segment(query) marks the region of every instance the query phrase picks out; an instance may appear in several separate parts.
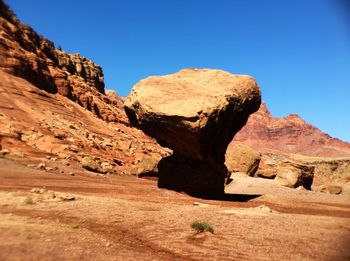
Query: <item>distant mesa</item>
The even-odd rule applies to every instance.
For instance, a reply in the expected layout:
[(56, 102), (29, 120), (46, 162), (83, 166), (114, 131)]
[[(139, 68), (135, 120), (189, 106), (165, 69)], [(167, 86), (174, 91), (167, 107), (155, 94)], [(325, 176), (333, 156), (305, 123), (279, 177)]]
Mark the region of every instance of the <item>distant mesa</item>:
[(158, 165), (159, 177), (158, 186), (179, 191), (184, 191), (195, 196), (208, 197), (221, 197), (224, 193), (224, 183), (227, 176), (227, 169), (224, 163), (224, 157), (227, 146), (231, 141), (233, 137), (245, 124), (250, 114), (258, 110), (261, 101), (259, 88), (255, 80), (248, 76), (231, 74), (222, 70), (199, 69), (186, 69), (170, 75), (150, 77), (141, 81), (135, 85), (124, 103), (125, 110), (132, 125), (141, 129), (147, 134), (155, 138), (160, 145), (171, 148), (174, 154), (161, 160)]
[(350, 144), (348, 143), (332, 137), (324, 133), (314, 126), (304, 120), (296, 114), (290, 114), (289, 116), (282, 118), (273, 117), (263, 101), (259, 110), (250, 117), (247, 123), (235, 137), (232, 144), (241, 143), (248, 145), (263, 152), (286, 153), (295, 153), (308, 156), (327, 157), (350, 157)]

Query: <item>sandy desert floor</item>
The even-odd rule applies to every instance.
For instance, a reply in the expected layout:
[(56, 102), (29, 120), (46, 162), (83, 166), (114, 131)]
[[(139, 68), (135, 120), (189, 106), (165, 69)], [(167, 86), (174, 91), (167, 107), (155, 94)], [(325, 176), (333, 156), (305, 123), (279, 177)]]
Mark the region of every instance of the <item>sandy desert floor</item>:
[[(158, 189), (156, 181), (127, 176), (107, 175), (98, 175), (77, 170), (71, 175), (32, 169), (8, 158), (1, 158), (0, 166), (0, 260), (204, 260), (350, 260), (350, 198), (342, 195), (330, 195), (306, 191), (299, 191), (277, 186), (270, 180), (239, 177), (227, 187), (227, 199), (222, 201), (197, 199), (177, 192)], [(214, 235), (208, 232), (197, 233), (189, 226), (196, 220), (207, 222), (214, 228)]]

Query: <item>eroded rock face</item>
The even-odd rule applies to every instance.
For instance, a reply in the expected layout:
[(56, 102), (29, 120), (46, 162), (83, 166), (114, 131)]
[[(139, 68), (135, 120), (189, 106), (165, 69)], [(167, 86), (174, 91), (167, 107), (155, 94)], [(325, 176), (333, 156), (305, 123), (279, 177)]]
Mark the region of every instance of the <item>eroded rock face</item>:
[[(77, 54), (68, 54), (60, 49), (56, 49), (53, 43), (38, 34), (30, 27), (19, 21), (5, 3), (0, 0), (0, 153), (0, 157), (7, 157), (18, 162), (20, 166), (26, 165), (30, 168), (39, 168), (44, 171), (57, 172), (74, 175), (75, 171), (80, 171), (84, 168), (100, 173), (121, 174), (134, 174), (135, 168), (139, 172), (148, 171), (152, 167), (151, 163), (157, 162), (163, 157), (170, 155), (170, 151), (161, 147), (152, 139), (139, 130), (130, 127), (127, 117), (121, 105), (123, 101), (116, 93), (105, 93), (101, 67), (91, 61)], [(32, 160), (41, 164), (27, 164)], [(92, 157), (83, 159), (87, 154)], [(139, 168), (142, 161), (143, 168)]]
[[(259, 87), (254, 79), (248, 76), (231, 74), (222, 70), (199, 69), (187, 69), (171, 75), (151, 77), (143, 80), (136, 84), (125, 101), (125, 110), (132, 125), (141, 129), (147, 134), (153, 137), (163, 146), (173, 149), (174, 155), (160, 161), (159, 166), (159, 185), (173, 189), (204, 196), (212, 191), (217, 191), (217, 194), (223, 193), (223, 186), (227, 171), (224, 165), (224, 157), (227, 146), (235, 135), (245, 124), (250, 114), (254, 112), (259, 108), (261, 100)], [(184, 174), (170, 173), (170, 166), (175, 166), (178, 161), (177, 171), (181, 172), (179, 168), (184, 167), (184, 173), (189, 173), (186, 177), (187, 183), (194, 185), (183, 186), (183, 179), (179, 177)], [(204, 167), (210, 170), (206, 176), (211, 178), (198, 179), (195, 169)], [(170, 183), (164, 181), (172, 179)], [(182, 163), (187, 160), (186, 164)]]
[(119, 122), (127, 124), (127, 119), (124, 113), (114, 107), (108, 105), (113, 103), (105, 93), (102, 68), (89, 59), (83, 57), (78, 54), (70, 54), (55, 48), (54, 43), (37, 34), (31, 27), (20, 22), (4, 3), (0, 0), (0, 69), (11, 75), (14, 75), (25, 79), (37, 87), (47, 92), (55, 94), (58, 93), (79, 104), (99, 117), (106, 121), (113, 122)]

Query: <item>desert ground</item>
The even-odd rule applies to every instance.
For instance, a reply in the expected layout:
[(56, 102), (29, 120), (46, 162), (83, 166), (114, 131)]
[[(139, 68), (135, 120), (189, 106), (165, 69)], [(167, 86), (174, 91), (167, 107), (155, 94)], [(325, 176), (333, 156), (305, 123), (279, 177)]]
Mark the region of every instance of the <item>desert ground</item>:
[[(78, 169), (73, 169), (73, 174), (64, 174), (53, 171), (35, 170), (19, 163), (9, 157), (0, 159), (0, 225), (2, 233), (0, 235), (0, 260), (163, 260), (350, 260), (350, 204), (349, 197), (344, 195), (331, 195), (276, 186), (271, 180), (243, 177), (237, 177), (227, 188), (226, 200), (205, 200), (172, 191), (157, 188), (157, 181), (128, 176), (108, 175), (100, 175)], [(189, 226), (196, 220), (206, 222), (214, 228), (214, 233), (204, 232), (198, 233)]]

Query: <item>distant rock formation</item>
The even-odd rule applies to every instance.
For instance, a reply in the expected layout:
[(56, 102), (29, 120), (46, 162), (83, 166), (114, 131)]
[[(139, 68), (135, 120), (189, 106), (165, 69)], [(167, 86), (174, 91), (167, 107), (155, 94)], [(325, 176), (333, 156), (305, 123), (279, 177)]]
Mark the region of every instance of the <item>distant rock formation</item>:
[(296, 114), (292, 114), (283, 118), (277, 118), (272, 116), (265, 103), (263, 102), (257, 112), (251, 115), (247, 123), (235, 137), (232, 144), (237, 143), (242, 143), (261, 151), (273, 151), (277, 154), (281, 152), (286, 153), (295, 153), (310, 156), (339, 157), (345, 157), (350, 156), (350, 144), (348, 143), (332, 137), (324, 133), (317, 128), (305, 121)]
[(131, 124), (141, 129), (147, 134), (153, 137), (163, 146), (173, 149), (174, 154), (167, 158), (163, 158), (158, 165), (159, 175), (159, 186), (182, 191), (198, 196), (211, 197), (222, 196), (224, 192), (224, 181), (227, 175), (227, 170), (224, 164), (224, 157), (227, 146), (235, 135), (246, 122), (250, 114), (256, 111), (260, 105), (260, 91), (254, 79), (248, 76), (234, 75), (220, 70), (200, 69), (187, 69), (171, 75), (152, 77), (142, 80), (134, 86), (124, 105)]

